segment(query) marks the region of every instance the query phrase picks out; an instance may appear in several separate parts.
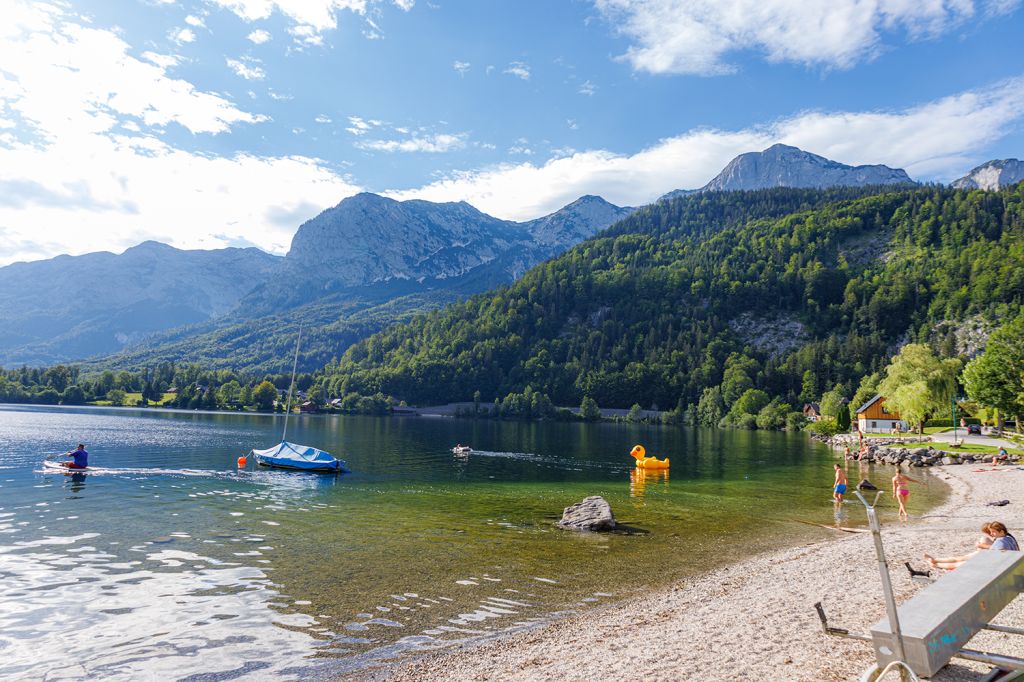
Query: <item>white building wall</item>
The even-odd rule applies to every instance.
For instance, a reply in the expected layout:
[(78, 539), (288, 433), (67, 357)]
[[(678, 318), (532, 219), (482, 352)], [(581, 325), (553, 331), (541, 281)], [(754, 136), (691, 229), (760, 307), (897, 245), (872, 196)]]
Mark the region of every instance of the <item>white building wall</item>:
[(907, 425), (903, 420), (881, 419), (864, 419), (858, 419), (858, 428), (863, 433), (890, 433), (895, 425), (898, 425), (901, 431), (907, 431)]

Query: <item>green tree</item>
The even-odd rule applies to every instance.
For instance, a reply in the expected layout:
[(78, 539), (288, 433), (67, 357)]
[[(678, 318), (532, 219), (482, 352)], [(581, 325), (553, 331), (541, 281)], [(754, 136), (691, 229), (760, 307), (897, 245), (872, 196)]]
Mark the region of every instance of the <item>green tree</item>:
[(753, 376), (757, 370), (757, 361), (743, 354), (733, 353), (726, 361), (721, 388), (721, 394), (725, 405), (730, 406), (747, 390), (754, 386)]
[(963, 371), (963, 380), (968, 396), (981, 405), (1015, 417), (1017, 432), (1021, 431), (1020, 417), (1024, 412), (1024, 315), (994, 332), (989, 338), (984, 352), (969, 362)]
[(271, 409), (278, 396), (277, 390), (273, 383), (267, 381), (263, 381), (255, 387), (252, 393), (252, 397), (253, 405), (259, 410), (266, 411)]
[(721, 388), (718, 386), (704, 388), (697, 406), (697, 420), (700, 425), (707, 426), (717, 426), (725, 414), (725, 408), (722, 396)]
[(637, 403), (634, 403), (631, 407), (627, 415), (627, 420), (631, 422), (639, 422), (643, 419), (642, 410), (641, 406)]
[(757, 414), (756, 419), (756, 424), (758, 429), (772, 430), (780, 430), (786, 427), (787, 416), (793, 409), (791, 405), (783, 402), (779, 399), (775, 398), (761, 409)]
[(846, 405), (845, 397), (839, 387), (837, 387), (821, 395), (820, 402), (821, 414), (834, 419), (838, 417), (839, 413), (844, 411), (848, 412)]
[(917, 424), (919, 433), (923, 433), (923, 424), (929, 415), (945, 409), (956, 392), (958, 375), (961, 369), (960, 359), (939, 359), (926, 344), (906, 344), (886, 369), (884, 378), (879, 385), (879, 391), (886, 399), (886, 408), (899, 413), (901, 418), (912, 424)]
[(238, 381), (233, 379), (221, 385), (218, 391), (218, 398), (220, 403), (229, 407), (238, 404), (239, 398), (241, 394), (241, 387)]
[(881, 376), (878, 372), (863, 376), (858, 388), (849, 404), (849, 416), (851, 421), (856, 415), (856, 410), (862, 405), (875, 396), (878, 392), (878, 386), (881, 380)]
[(121, 389), (112, 389), (107, 392), (106, 396), (112, 405), (117, 406), (124, 406), (126, 399), (126, 392)]
[(61, 394), (61, 403), (65, 405), (79, 405), (85, 403), (85, 395), (83, 389), (77, 385), (71, 385)]
[(601, 417), (600, 408), (595, 400), (589, 396), (585, 396), (581, 402), (580, 413), (581, 418), (587, 421), (598, 421)]

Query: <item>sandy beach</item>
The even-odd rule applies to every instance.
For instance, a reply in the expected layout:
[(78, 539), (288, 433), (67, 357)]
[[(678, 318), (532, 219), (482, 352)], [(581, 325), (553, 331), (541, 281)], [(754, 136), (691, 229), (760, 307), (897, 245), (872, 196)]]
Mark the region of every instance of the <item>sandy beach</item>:
[[(869, 644), (824, 635), (812, 604), (821, 600), (833, 625), (864, 634), (885, 613), (871, 535), (823, 530), (820, 542), (762, 555), (641, 597), (495, 640), (423, 656), (385, 674), (386, 680), (852, 680), (875, 662)], [(923, 515), (910, 502), (911, 522), (883, 522), (883, 536), (898, 601), (909, 598), (924, 586), (911, 582), (903, 562), (924, 568), (922, 554), (962, 554), (972, 550), (983, 521), (1002, 520), (1018, 538), (1024, 537), (1024, 469), (961, 465), (931, 468), (931, 473), (948, 483), (952, 491), (946, 502)], [(970, 642), (975, 649), (1024, 657), (1024, 637), (984, 631)], [(988, 667), (963, 661), (949, 665), (932, 680), (979, 680)], [(1024, 599), (1018, 598), (994, 622), (1024, 627)], [(987, 507), (987, 501), (1010, 499), (1006, 507)], [(881, 476), (895, 467), (880, 467), (876, 483), (888, 481)], [(862, 510), (848, 503), (848, 513), (864, 515)]]

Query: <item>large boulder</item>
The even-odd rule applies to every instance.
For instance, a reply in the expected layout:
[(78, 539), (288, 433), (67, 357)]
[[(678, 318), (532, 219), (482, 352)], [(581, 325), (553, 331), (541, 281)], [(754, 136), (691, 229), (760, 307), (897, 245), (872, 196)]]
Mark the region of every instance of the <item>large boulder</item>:
[(556, 525), (564, 529), (580, 531), (603, 531), (615, 529), (616, 523), (610, 505), (601, 496), (589, 496), (580, 502), (565, 508), (562, 519)]

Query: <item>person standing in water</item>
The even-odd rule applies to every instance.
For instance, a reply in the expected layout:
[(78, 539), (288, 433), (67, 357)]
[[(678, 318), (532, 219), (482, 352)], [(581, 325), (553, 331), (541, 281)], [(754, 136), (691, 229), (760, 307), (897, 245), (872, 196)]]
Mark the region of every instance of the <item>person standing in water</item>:
[(899, 502), (899, 515), (901, 519), (908, 519), (908, 514), (906, 508), (906, 503), (910, 493), (908, 485), (911, 482), (919, 483), (920, 482), (898, 471), (892, 479), (892, 485), (893, 497)]
[(843, 502), (843, 496), (846, 491), (848, 482), (846, 474), (838, 463), (834, 465), (835, 471), (834, 493), (833, 497), (836, 503), (838, 504)]
[(73, 461), (63, 463), (64, 466), (70, 469), (84, 469), (88, 467), (88, 454), (83, 443), (79, 443), (76, 450), (75, 450), (66, 454), (63, 456), (73, 458)]

